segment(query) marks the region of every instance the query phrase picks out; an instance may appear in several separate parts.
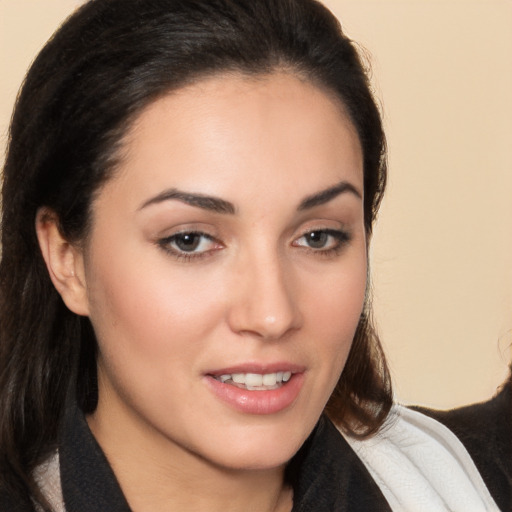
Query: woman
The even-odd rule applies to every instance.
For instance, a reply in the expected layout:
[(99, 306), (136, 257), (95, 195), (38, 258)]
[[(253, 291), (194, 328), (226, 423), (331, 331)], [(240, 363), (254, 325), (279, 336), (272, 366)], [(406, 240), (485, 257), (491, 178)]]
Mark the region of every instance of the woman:
[(343, 35), (337, 21), (323, 6), (313, 0), (90, 0), (66, 21), (38, 56), (27, 76), (13, 115), (4, 173), (1, 277), (1, 337), (0, 430), (2, 506), (7, 510), (259, 510), (389, 510), (389, 493), (344, 438), (365, 438), (380, 430), (392, 406), (390, 379), (380, 345), (371, 325), (367, 277), (368, 245), (386, 178), (385, 139), (365, 71), (350, 40)]

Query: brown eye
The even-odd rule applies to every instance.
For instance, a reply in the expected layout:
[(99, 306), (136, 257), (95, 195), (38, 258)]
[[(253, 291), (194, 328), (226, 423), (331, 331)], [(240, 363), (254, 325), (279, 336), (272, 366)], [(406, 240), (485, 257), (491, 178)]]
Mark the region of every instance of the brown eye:
[(220, 246), (219, 242), (207, 234), (200, 232), (181, 232), (165, 238), (158, 242), (161, 247), (177, 256), (181, 255), (200, 256), (219, 248)]

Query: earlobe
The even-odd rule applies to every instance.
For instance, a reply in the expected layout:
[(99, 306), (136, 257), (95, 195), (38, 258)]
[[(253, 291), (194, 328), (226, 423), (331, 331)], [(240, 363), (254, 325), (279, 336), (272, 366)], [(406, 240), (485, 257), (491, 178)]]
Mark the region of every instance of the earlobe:
[(58, 218), (55, 212), (47, 208), (39, 208), (36, 217), (36, 231), (40, 248), (53, 284), (68, 308), (76, 314), (85, 316), (89, 315), (87, 292), (82, 251), (64, 238), (60, 232)]

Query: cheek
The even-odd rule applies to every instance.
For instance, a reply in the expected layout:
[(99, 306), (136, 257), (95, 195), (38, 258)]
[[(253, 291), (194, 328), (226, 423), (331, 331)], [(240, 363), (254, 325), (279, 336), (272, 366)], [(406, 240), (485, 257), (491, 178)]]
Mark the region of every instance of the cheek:
[[(343, 332), (351, 329), (355, 319), (359, 318), (364, 303), (366, 290), (367, 273), (366, 250), (363, 246), (354, 248), (347, 260), (339, 262), (339, 267), (327, 272), (322, 276), (322, 280), (311, 295), (311, 305), (319, 317), (324, 317), (325, 327)], [(326, 322), (329, 316), (330, 321)]]
[(88, 277), (91, 320), (95, 329), (101, 353), (115, 352), (143, 360), (158, 356), (163, 356), (179, 353), (185, 361), (188, 354), (201, 349), (201, 343), (220, 315), (220, 307), (216, 298), (216, 280), (214, 275), (209, 281), (186, 272), (171, 272), (164, 258), (159, 256), (147, 261), (135, 258), (117, 258), (112, 264), (104, 265), (110, 260), (102, 258), (91, 264), (95, 274)]
[(330, 368), (333, 374), (332, 378), (337, 381), (342, 370), (351, 347), (353, 339), (365, 303), (367, 270), (365, 252), (359, 257), (354, 259), (352, 265), (347, 265), (344, 270), (337, 273), (333, 272), (329, 279), (323, 282), (323, 286), (314, 293), (310, 294), (308, 313), (310, 323), (317, 335), (318, 344), (317, 349), (318, 357), (322, 358), (325, 366)]

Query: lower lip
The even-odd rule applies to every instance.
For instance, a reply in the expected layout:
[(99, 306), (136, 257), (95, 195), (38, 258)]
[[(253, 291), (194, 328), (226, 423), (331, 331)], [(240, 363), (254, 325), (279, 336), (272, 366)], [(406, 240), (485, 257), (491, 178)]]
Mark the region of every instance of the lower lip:
[(274, 414), (284, 410), (292, 405), (298, 397), (304, 381), (304, 373), (297, 373), (292, 375), (290, 380), (279, 388), (271, 390), (263, 390), (251, 391), (218, 381), (211, 376), (206, 376), (206, 380), (210, 388), (217, 397), (238, 411), (249, 414), (262, 415)]

